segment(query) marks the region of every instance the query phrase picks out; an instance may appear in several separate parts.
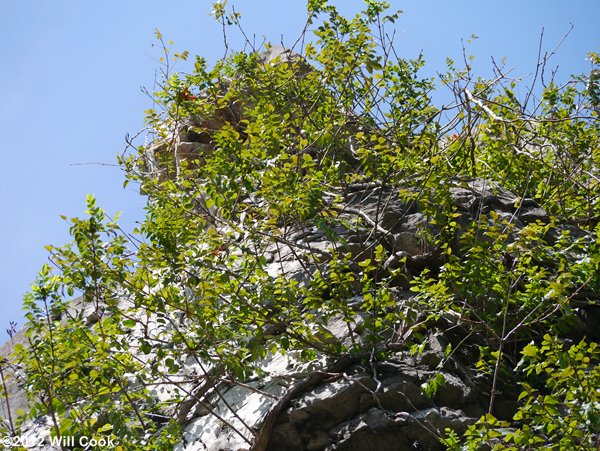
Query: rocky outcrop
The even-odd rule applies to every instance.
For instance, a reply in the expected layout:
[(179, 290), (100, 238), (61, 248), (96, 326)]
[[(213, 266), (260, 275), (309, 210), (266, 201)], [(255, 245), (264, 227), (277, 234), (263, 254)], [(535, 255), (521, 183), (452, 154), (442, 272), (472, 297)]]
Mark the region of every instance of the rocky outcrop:
[[(415, 356), (403, 350), (393, 354), (384, 361), (374, 361), (368, 356), (347, 357), (338, 361), (318, 361), (311, 366), (301, 364), (292, 356), (271, 355), (262, 363), (268, 377), (239, 385), (222, 385), (204, 401), (212, 408), (199, 404), (187, 414), (184, 439), (177, 450), (238, 450), (251, 448), (245, 438), (264, 423), (272, 422), (264, 447), (251, 449), (286, 450), (388, 450), (412, 449), (433, 450), (443, 449), (440, 439), (448, 428), (460, 433), (489, 409), (489, 381), (471, 370), (479, 356), (477, 346), (485, 344), (485, 339), (462, 326), (458, 318), (447, 316), (427, 331), (423, 352)], [(325, 233), (310, 227), (289, 235), (290, 249), (281, 244), (267, 252), (270, 271), (303, 282), (310, 272), (302, 261), (302, 249), (316, 249), (325, 253), (341, 240), (346, 242), (357, 259), (364, 258), (374, 244), (375, 236), (361, 232), (360, 222), (370, 229), (375, 221), (394, 252), (388, 264), (393, 265), (401, 258), (407, 260), (405, 277), (400, 279), (394, 292), (396, 304), (410, 303), (413, 293), (405, 291), (407, 280), (424, 266), (439, 267), (441, 259), (419, 235), (428, 225), (427, 216), (420, 211), (418, 202), (405, 200), (395, 192), (374, 187), (357, 186), (349, 191), (346, 201), (347, 209), (340, 212), (356, 227), (338, 228), (335, 242), (328, 239)], [(500, 217), (509, 219), (517, 230), (533, 220), (547, 221), (547, 214), (530, 200), (518, 203), (518, 197), (495, 184), (480, 179), (457, 183), (451, 188), (453, 201), (465, 222), (484, 211), (494, 210)], [(506, 385), (495, 405), (494, 415), (502, 419), (510, 419), (516, 410), (516, 388), (506, 379)], [(334, 317), (326, 326), (339, 342), (349, 343), (348, 323)], [(363, 300), (359, 296), (351, 304), (356, 313), (353, 331), (360, 331), (361, 319), (366, 313), (359, 308)], [(437, 380), (435, 394), (429, 398), (423, 388)], [(447, 349), (460, 349), (459, 353), (448, 356)], [(383, 202), (386, 206), (377, 217), (376, 210)]]
[[(489, 381), (470, 370), (478, 357), (477, 347), (486, 341), (462, 325), (459, 319), (448, 315), (427, 331), (422, 352), (414, 355), (403, 349), (391, 354), (383, 362), (366, 355), (348, 356), (337, 361), (323, 358), (313, 363), (302, 363), (293, 353), (269, 355), (261, 364), (265, 376), (241, 384), (221, 382), (209, 390), (204, 398), (182, 403), (174, 413), (186, 427), (178, 450), (230, 450), (251, 449), (250, 439), (262, 425), (263, 435), (255, 438), (263, 447), (252, 449), (285, 450), (388, 450), (411, 449), (434, 450), (443, 449), (440, 440), (447, 428), (460, 432), (488, 410)], [(338, 227), (334, 241), (320, 229), (308, 227), (287, 235), (288, 249), (282, 242), (266, 251), (269, 272), (304, 281), (311, 275), (302, 259), (302, 251), (327, 253), (331, 247), (345, 241), (354, 255), (363, 257), (373, 247), (375, 236), (365, 232), (375, 224), (392, 252), (388, 265), (393, 266), (401, 259), (405, 259), (405, 277), (400, 279), (394, 292), (396, 305), (411, 302), (412, 292), (405, 291), (407, 280), (424, 266), (439, 267), (442, 261), (422, 236), (421, 231), (430, 225), (417, 200), (406, 198), (391, 190), (369, 186), (357, 186), (348, 191), (341, 214), (347, 218), (348, 228)], [(533, 221), (547, 222), (547, 214), (531, 200), (521, 200), (496, 184), (478, 179), (455, 183), (449, 191), (462, 221), (467, 222), (480, 213), (494, 211), (514, 224), (516, 230)], [(495, 416), (508, 419), (514, 413), (516, 394), (511, 390), (510, 381), (506, 381), (503, 391), (496, 402)], [(8, 380), (10, 409), (14, 418), (18, 409), (26, 407), (24, 393), (18, 389), (18, 378)], [(327, 330), (342, 343), (350, 341), (349, 324), (333, 317), (327, 324)], [(362, 299), (358, 296), (349, 306), (355, 310), (355, 320), (350, 329), (360, 337), (362, 319), (367, 313), (361, 310)], [(94, 322), (94, 311), (84, 311), (76, 301), (70, 315), (80, 312)], [(424, 387), (436, 380), (437, 392), (427, 397)], [(44, 428), (43, 423), (31, 423), (25, 434)], [(12, 342), (2, 348), (2, 356), (9, 355)], [(7, 420), (7, 405), (2, 399), (3, 419)], [(449, 346), (461, 352), (448, 355)], [(23, 341), (21, 331), (13, 340)], [(383, 203), (386, 207), (377, 212), (377, 206)], [(193, 372), (193, 362), (187, 370)]]
[[(389, 254), (383, 268), (394, 275), (387, 283), (390, 296), (390, 310), (410, 310), (411, 319), (374, 337), (365, 325), (372, 316), (359, 292), (347, 300), (347, 316), (334, 315), (320, 322), (316, 335), (321, 341), (351, 349), (368, 349), (351, 344), (375, 341), (370, 353), (357, 351), (335, 356), (324, 352), (309, 362), (295, 350), (285, 354), (272, 351), (255, 365), (260, 370), (247, 379), (225, 377), (221, 368), (185, 354), (178, 356), (179, 378), (197, 382), (177, 385), (175, 394), (158, 389), (153, 393), (159, 401), (175, 399), (159, 415), (174, 419), (184, 429), (176, 451), (221, 450), (317, 451), (322, 450), (441, 450), (447, 429), (461, 433), (490, 409), (491, 376), (473, 369), (488, 338), (480, 329), (468, 327), (461, 315), (445, 312), (434, 319), (422, 317), (410, 283), (426, 269), (436, 275), (447, 261), (435, 240), (440, 224), (434, 220), (419, 190), (397, 183), (391, 188), (375, 181), (347, 185), (335, 192), (324, 192), (323, 204), (337, 219), (330, 224), (285, 224), (264, 247), (265, 272), (274, 279), (278, 277), (297, 282), (299, 287), (309, 285), (312, 275), (333, 260), (335, 252), (350, 255), (354, 266), (372, 257), (378, 244)], [(482, 220), (504, 225), (510, 241), (530, 223), (549, 224), (549, 215), (532, 199), (524, 199), (488, 179), (448, 179), (446, 188), (457, 225), (447, 243), (454, 255), (464, 255), (461, 238), (469, 226)], [(173, 125), (172, 130), (148, 148), (144, 157), (146, 175), (160, 181), (171, 180), (180, 181), (182, 164), (203, 165), (203, 159), (214, 150), (213, 133), (226, 124), (243, 133), (240, 123), (244, 113), (237, 98), (228, 103), (219, 107), (211, 117), (190, 117)], [(14, 364), (16, 357), (9, 357), (16, 343), (25, 342), (23, 331), (18, 333), (0, 351), (6, 384), (0, 399), (0, 414), (5, 424), (13, 423), (19, 409), (27, 409), (27, 397), (23, 390), (21, 369)], [(517, 407), (518, 388), (511, 374), (499, 375), (492, 412), (498, 419), (511, 419)], [(260, 64), (284, 63), (297, 66), (299, 77), (310, 71), (296, 55), (286, 49), (273, 49), (259, 59)], [(577, 333), (597, 339), (598, 310), (589, 305), (579, 310)], [(42, 437), (48, 450), (49, 425), (44, 416), (22, 424), (22, 437)], [(78, 299), (64, 315), (81, 316), (85, 325), (91, 327), (103, 314)], [(262, 326), (258, 340), (282, 333), (276, 321)], [(342, 150), (345, 164), (355, 164), (351, 141)], [(140, 343), (142, 331), (133, 327), (127, 339), (130, 344)], [(420, 334), (418, 353), (405, 345), (414, 333)], [(218, 214), (197, 198), (199, 212), (209, 217)], [(568, 226), (572, 237), (586, 238), (589, 234), (574, 227)], [(549, 230), (546, 241), (558, 240), (561, 229)], [(239, 202), (262, 202), (249, 196)], [(225, 95), (229, 86), (223, 84), (221, 93)], [(154, 381), (159, 388), (165, 381)]]
[[(487, 409), (484, 394), (473, 380), (463, 363), (454, 358), (447, 359), (438, 345), (450, 337), (440, 334), (431, 334), (426, 357), (416, 358), (400, 352), (383, 362), (372, 362), (349, 359), (310, 373), (290, 369), (290, 360), (274, 357), (268, 364), (270, 375), (267, 380), (255, 381), (245, 387), (237, 386), (223, 387), (218, 396), (214, 394), (208, 402), (214, 406), (212, 412), (202, 407), (191, 413), (184, 439), (177, 449), (184, 450), (228, 450), (249, 449), (249, 444), (230, 428), (220, 427), (215, 414), (242, 432), (269, 420), (274, 421), (266, 450), (378, 450), (423, 449), (434, 450), (443, 449), (440, 440), (447, 428), (461, 432)], [(422, 386), (440, 373), (444, 380), (434, 396), (430, 398), (423, 394)], [(277, 405), (276, 398), (287, 392), (295, 395), (289, 397), (288, 402)], [(306, 379), (306, 374), (313, 374), (313, 378)]]
[(22, 375), (19, 366), (14, 363), (14, 359), (11, 357), (16, 345), (26, 345), (27, 342), (24, 329), (12, 334), (11, 339), (0, 348), (0, 367), (2, 370), (2, 387), (0, 390), (1, 397), (0, 398), (0, 419), (10, 428), (11, 423), (14, 426), (19, 413), (28, 409), (28, 404), (27, 395), (22, 388), (23, 382)]

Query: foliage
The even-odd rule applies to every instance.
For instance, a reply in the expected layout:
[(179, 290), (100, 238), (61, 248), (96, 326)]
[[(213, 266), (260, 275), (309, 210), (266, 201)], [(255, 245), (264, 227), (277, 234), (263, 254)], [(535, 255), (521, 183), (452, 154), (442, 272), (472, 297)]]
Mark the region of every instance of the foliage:
[(483, 417), (466, 432), (467, 443), (462, 447), (456, 434), (450, 432), (446, 443), (450, 449), (461, 449), (478, 450), (489, 444), (496, 450), (510, 450), (544, 448), (567, 450), (597, 450), (597, 438), (600, 431), (600, 396), (597, 389), (600, 385), (600, 355), (597, 344), (583, 341), (568, 347), (556, 338), (545, 334), (540, 347), (530, 343), (522, 351), (523, 358), (518, 365), (527, 376), (533, 376), (533, 383), (522, 382), (523, 391), (518, 398), (524, 402), (514, 417), (516, 427), (511, 427), (510, 423), (498, 420), (489, 414)]
[[(52, 266), (45, 266), (26, 301), (28, 346), (16, 348), (14, 357), (25, 369), (32, 406), (28, 416), (48, 415), (54, 436), (80, 435), (112, 437), (134, 449), (171, 449), (180, 436), (191, 402), (202, 403), (224, 383), (243, 383), (264, 373), (261, 360), (277, 352), (308, 362), (321, 362), (351, 356), (372, 363), (396, 349), (423, 349), (423, 331), (446, 314), (454, 316), (489, 343), (481, 348), (477, 371), (491, 376), (489, 413), (462, 438), (452, 432), (445, 440), (448, 447), (473, 449), (493, 439), (508, 446), (585, 446), (598, 433), (596, 344), (583, 342), (566, 350), (555, 337), (570, 333), (577, 308), (587, 305), (600, 291), (598, 133), (596, 58), (591, 76), (576, 77), (562, 86), (549, 82), (536, 104), (534, 86), (520, 99), (514, 82), (499, 72), (493, 80), (474, 79), (469, 67), (458, 69), (453, 61), (437, 82), (450, 88), (456, 102), (438, 108), (430, 98), (436, 82), (418, 75), (425, 59), (399, 59), (386, 30), (400, 17), (384, 2), (366, 0), (364, 11), (352, 18), (345, 17), (324, 0), (308, 2), (308, 23), (315, 26), (314, 38), (301, 49), (302, 57), (264, 62), (258, 50), (229, 53), (212, 67), (196, 56), (191, 73), (172, 73), (172, 63), (189, 59), (189, 52), (172, 53), (159, 32), (156, 36), (165, 54), (161, 87), (153, 96), (156, 107), (146, 113), (151, 145), (132, 145), (132, 151), (120, 158), (130, 183), (137, 183), (148, 198), (146, 218), (132, 235), (125, 233), (88, 197), (86, 219), (72, 218), (73, 244), (49, 248)], [(465, 186), (476, 177), (517, 193), (515, 212), (533, 199), (550, 214), (549, 221), (518, 226), (514, 218), (480, 210), (472, 217), (458, 211), (451, 198), (451, 186)], [(439, 265), (410, 274), (406, 256), (397, 256), (381, 219), (387, 192), (395, 192), (409, 205), (419, 205), (429, 224), (420, 231), (424, 253)], [(515, 423), (501, 423), (491, 415), (500, 380), (521, 353), (523, 395)], [(374, 217), (345, 204), (352, 186), (369, 185), (380, 192)], [(220, 1), (212, 12), (224, 28), (241, 26), (241, 15)], [(268, 258), (288, 253), (299, 263), (290, 278)], [(327, 327), (336, 318), (348, 326), (349, 341), (338, 340)], [(323, 250), (301, 240), (310, 232), (327, 236), (329, 246)], [(252, 445), (257, 432), (222, 421)], [(423, 387), (430, 397), (445, 381), (440, 374)], [(347, 231), (366, 237), (359, 246), (349, 241)], [(416, 294), (408, 300), (398, 299), (398, 286)], [(196, 144), (192, 151), (185, 151), (183, 135)]]

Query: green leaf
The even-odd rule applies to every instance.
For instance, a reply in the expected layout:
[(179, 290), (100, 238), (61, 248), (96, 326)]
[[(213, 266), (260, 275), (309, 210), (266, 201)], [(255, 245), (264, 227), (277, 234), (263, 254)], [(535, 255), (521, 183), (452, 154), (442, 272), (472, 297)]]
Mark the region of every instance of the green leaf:
[(538, 348), (532, 344), (529, 344), (522, 350), (522, 354), (527, 357), (533, 358), (537, 356), (538, 352)]

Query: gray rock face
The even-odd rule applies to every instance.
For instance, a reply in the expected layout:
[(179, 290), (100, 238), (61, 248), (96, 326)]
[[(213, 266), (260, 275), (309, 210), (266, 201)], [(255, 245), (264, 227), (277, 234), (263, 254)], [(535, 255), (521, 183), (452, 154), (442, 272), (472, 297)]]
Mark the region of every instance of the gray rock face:
[(0, 389), (0, 418), (5, 424), (14, 426), (19, 411), (27, 411), (28, 407), (28, 402), (26, 393), (22, 390), (23, 376), (20, 367), (14, 363), (10, 356), (14, 349), (15, 345), (26, 345), (25, 330), (20, 330), (13, 335), (11, 339), (0, 348), (0, 364), (2, 369), (3, 385)]
[[(327, 373), (321, 380), (298, 393), (279, 414), (273, 427), (267, 449), (271, 451), (288, 450), (390, 450), (409, 449), (413, 446), (426, 450), (443, 450), (439, 440), (447, 427), (461, 433), (484, 412), (486, 406), (484, 397), (476, 394), (478, 389), (467, 379), (463, 380), (451, 369), (442, 372), (446, 382), (431, 399), (424, 395), (421, 386), (440, 372), (400, 352), (383, 363), (353, 363), (339, 371)], [(266, 380), (250, 383), (250, 387), (232, 386), (221, 389), (221, 402), (214, 396), (208, 400), (217, 410), (219, 417), (243, 431), (246, 426), (260, 424), (274, 404), (274, 396), (280, 396), (293, 385), (293, 380), (302, 380), (306, 368), (297, 367), (293, 357), (271, 356), (264, 363), (270, 375)], [(226, 428), (205, 410), (197, 410), (191, 414), (184, 438), (176, 450), (229, 450), (248, 449), (248, 444), (238, 435)], [(430, 351), (442, 353), (435, 345), (441, 339), (439, 334), (430, 336)], [(444, 366), (450, 368), (460, 365), (451, 358)]]
[(413, 367), (405, 373), (397, 370), (391, 373), (376, 368), (377, 377), (363, 372), (364, 368), (358, 366), (340, 376), (339, 380), (322, 385), (298, 399), (279, 420), (274, 430), (269, 450), (289, 449), (302, 450), (306, 449), (323, 450), (353, 450), (408, 449), (413, 443), (419, 443), (422, 449), (440, 449), (439, 436), (444, 434), (444, 428), (449, 427), (461, 431), (472, 419), (458, 409), (436, 407), (434, 401), (421, 394), (420, 382), (425, 380), (432, 373), (425, 370), (420, 379), (416, 374), (424, 368)]

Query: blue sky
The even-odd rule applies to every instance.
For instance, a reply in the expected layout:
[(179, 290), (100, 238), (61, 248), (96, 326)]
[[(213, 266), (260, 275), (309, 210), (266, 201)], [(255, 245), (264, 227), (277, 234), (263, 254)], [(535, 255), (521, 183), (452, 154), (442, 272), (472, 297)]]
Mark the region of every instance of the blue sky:
[[(123, 150), (125, 133), (134, 134), (143, 127), (144, 110), (151, 107), (151, 101), (140, 91), (141, 86), (152, 87), (160, 53), (154, 45), (154, 30), (159, 28), (165, 38), (175, 42), (175, 50), (187, 50), (213, 61), (223, 54), (222, 37), (219, 27), (209, 15), (212, 3), (207, 0), (105, 0), (101, 1), (67, 0), (1, 0), (0, 5), (0, 36), (3, 47), (0, 65), (0, 314), (0, 339), (11, 320), (23, 325), (21, 300), (47, 256), (43, 245), (69, 242), (68, 225), (59, 216), (83, 216), (85, 195), (92, 192), (110, 215), (121, 210), (123, 228), (130, 229), (143, 218), (144, 199), (133, 186), (122, 189), (123, 173), (115, 165), (117, 154)], [(600, 50), (599, 2), (595, 0), (547, 1), (416, 0), (392, 1), (392, 7), (405, 10), (396, 25), (397, 43), (401, 56), (411, 57), (423, 50), (427, 63), (426, 73), (431, 74), (444, 69), (445, 57), (461, 58), (461, 38), (466, 41), (473, 33), (479, 37), (468, 50), (477, 57), (475, 67), (483, 74), (489, 74), (490, 57), (506, 57), (514, 75), (526, 77), (534, 71), (540, 33), (545, 28), (544, 50), (552, 50), (573, 23), (574, 29), (552, 62), (563, 78), (573, 73), (590, 72), (585, 53)], [(236, 9), (241, 12), (245, 29), (260, 42), (263, 36), (274, 43), (295, 41), (305, 23), (304, 0), (236, 0)], [(332, 1), (349, 9), (361, 6), (359, 0)], [(230, 43), (235, 50), (240, 45), (234, 38)]]

